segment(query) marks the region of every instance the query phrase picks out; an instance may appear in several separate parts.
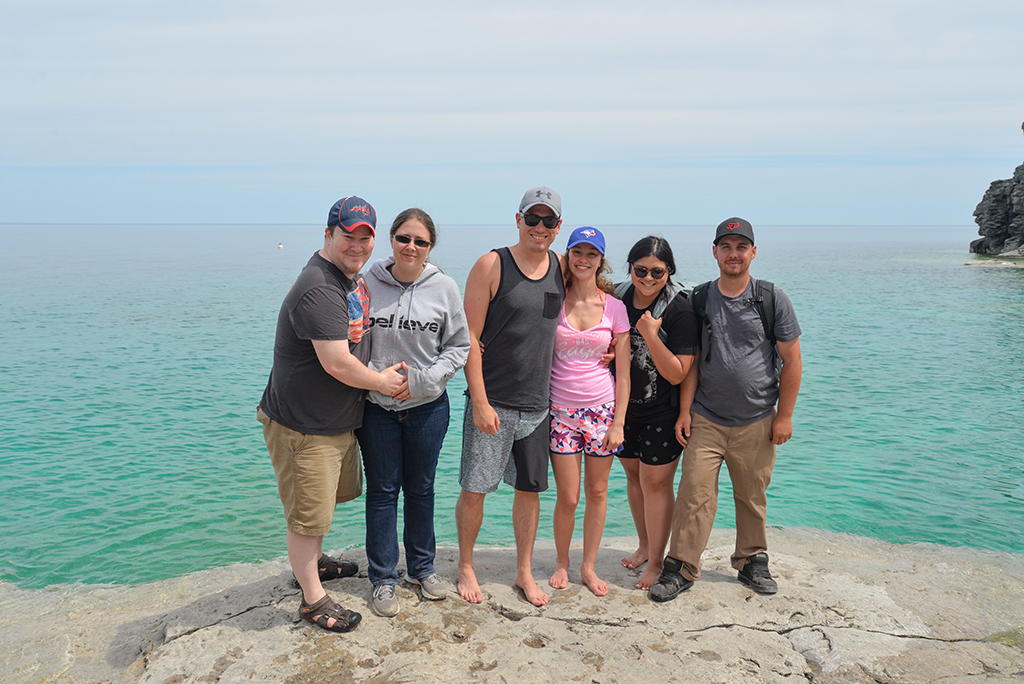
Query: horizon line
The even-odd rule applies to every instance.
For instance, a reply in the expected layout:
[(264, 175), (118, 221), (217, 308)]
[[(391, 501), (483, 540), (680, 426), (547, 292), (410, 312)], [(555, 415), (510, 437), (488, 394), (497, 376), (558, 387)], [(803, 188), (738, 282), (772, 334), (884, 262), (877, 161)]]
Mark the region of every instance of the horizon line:
[[(244, 222), (221, 223), (213, 222), (161, 222), (157, 223), (125, 221), (121, 222), (103, 222), (17, 221), (0, 221), (0, 226), (22, 226), (27, 225), (50, 226), (56, 225), (71, 226), (239, 226), (262, 227), (326, 227), (319, 224), (305, 223), (266, 223)], [(976, 227), (969, 224), (901, 224), (888, 223), (868, 224), (834, 224), (814, 223), (810, 224), (780, 223), (775, 224), (761, 223), (758, 228), (972, 228)], [(676, 228), (706, 228), (714, 224), (650, 223), (596, 223), (595, 226), (653, 228), (669, 227)], [(446, 223), (451, 227), (505, 227), (506, 223)], [(579, 225), (592, 225), (587, 222)]]

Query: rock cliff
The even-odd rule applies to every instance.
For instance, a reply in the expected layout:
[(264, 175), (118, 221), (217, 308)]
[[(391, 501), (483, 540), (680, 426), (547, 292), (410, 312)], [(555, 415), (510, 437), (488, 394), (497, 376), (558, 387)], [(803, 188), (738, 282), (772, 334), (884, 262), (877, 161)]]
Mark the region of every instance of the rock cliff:
[(1007, 257), (1024, 257), (1024, 163), (1016, 168), (1011, 179), (992, 182), (974, 212), (975, 220), (979, 227), (979, 239), (972, 241), (970, 251), (974, 253)]

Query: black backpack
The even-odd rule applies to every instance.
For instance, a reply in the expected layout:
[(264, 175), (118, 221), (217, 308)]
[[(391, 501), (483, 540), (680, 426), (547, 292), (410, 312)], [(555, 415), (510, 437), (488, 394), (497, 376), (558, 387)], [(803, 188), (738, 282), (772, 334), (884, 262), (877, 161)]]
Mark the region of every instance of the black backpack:
[[(775, 319), (774, 298), (774, 284), (770, 282), (751, 278), (753, 282), (754, 296), (753, 302), (757, 308), (767, 338), (771, 343), (774, 351), (776, 366), (780, 366), (780, 358), (778, 354), (774, 328)], [(708, 290), (713, 280), (694, 287), (690, 296), (691, 304), (700, 324), (708, 330), (709, 341), (712, 333), (710, 320), (707, 316), (706, 309)], [(710, 346), (709, 342), (704, 361), (710, 360)]]

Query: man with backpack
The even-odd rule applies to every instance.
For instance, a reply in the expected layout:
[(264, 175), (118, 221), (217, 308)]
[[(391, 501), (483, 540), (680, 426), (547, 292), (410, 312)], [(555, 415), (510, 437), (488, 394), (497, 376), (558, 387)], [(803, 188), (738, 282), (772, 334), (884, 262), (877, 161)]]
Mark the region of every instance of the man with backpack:
[(712, 251), (721, 271), (718, 279), (694, 288), (691, 302), (701, 327), (701, 347), (697, 360), (682, 386), (676, 437), (685, 448), (669, 547), (661, 575), (648, 594), (654, 602), (670, 601), (700, 578), (701, 556), (709, 539), (717, 507), (718, 476), (723, 461), (727, 464), (733, 487), (736, 510), (736, 545), (731, 560), (740, 581), (761, 594), (775, 594), (778, 588), (768, 569), (766, 529), (767, 506), (766, 495), (775, 459), (775, 447), (789, 441), (793, 431), (792, 418), (801, 378), (800, 329), (790, 299), (772, 284), (750, 278), (749, 267), (756, 254), (753, 229), (749, 221), (734, 217), (722, 222), (717, 229)]

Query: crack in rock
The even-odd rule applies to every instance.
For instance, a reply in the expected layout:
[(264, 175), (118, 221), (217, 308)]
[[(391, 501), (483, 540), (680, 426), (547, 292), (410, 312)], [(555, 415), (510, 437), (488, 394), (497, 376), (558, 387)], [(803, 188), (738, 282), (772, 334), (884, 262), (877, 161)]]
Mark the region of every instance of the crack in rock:
[(169, 644), (178, 639), (191, 635), (204, 629), (217, 626), (258, 609), (279, 605), (282, 600), (275, 600), (251, 606), (239, 612), (224, 616), (210, 622), (182, 631), (171, 636), (167, 636), (165, 632), (164, 644)]
[(695, 629), (680, 630), (689, 634), (698, 634), (715, 629), (722, 629), (739, 628), (768, 633), (774, 633), (780, 635), (787, 635), (793, 632), (806, 629), (818, 632), (828, 643), (831, 651), (833, 645), (830, 638), (821, 630), (827, 629), (853, 631), (892, 637), (900, 639), (915, 639), (934, 642), (951, 644), (960, 643), (984, 643), (986, 639), (969, 637), (947, 638), (916, 634), (896, 634), (885, 631), (841, 625), (841, 626), (817, 624), (810, 624), (781, 628), (774, 628), (756, 625), (746, 625), (738, 623), (722, 623)]
[[(982, 643), (986, 639), (965, 637), (959, 638), (947, 638), (916, 634), (896, 634), (885, 631), (842, 625), (807, 624), (790, 627), (771, 627), (759, 625), (748, 625), (737, 623), (723, 623), (705, 626), (704, 628), (680, 630), (688, 634), (699, 634), (716, 629), (724, 629), (739, 628), (784, 636), (796, 631), (807, 629), (817, 631), (827, 643), (829, 650), (833, 649), (833, 642), (822, 629), (847, 630), (892, 637), (899, 639), (917, 639), (934, 642), (951, 644), (960, 643)], [(566, 624), (623, 628), (635, 625), (648, 625), (648, 620), (634, 620), (626, 617), (613, 620), (603, 620), (595, 618), (552, 616), (525, 612), (504, 606), (492, 601), (486, 605), (499, 615), (511, 621), (519, 621), (528, 617), (553, 620)]]
[(617, 620), (602, 620), (595, 618), (581, 618), (551, 617), (550, 619), (564, 623), (574, 625), (599, 626), (622, 628), (634, 625), (644, 625), (648, 624), (648, 620), (632, 620), (628, 618), (621, 618)]
[(834, 650), (834, 644), (831, 638), (826, 634), (822, 628), (816, 627), (813, 631), (819, 634), (825, 642), (828, 648), (828, 652), (832, 652)]
[(857, 664), (862, 673), (869, 679), (874, 682), (878, 684), (888, 684), (885, 680), (880, 679), (874, 675), (872, 673), (868, 667), (863, 664)]
[(648, 620), (633, 620), (629, 618), (619, 618), (615, 620), (606, 620), (590, 617), (565, 617), (550, 615), (529, 613), (516, 610), (490, 601), (487, 606), (501, 617), (516, 622), (528, 617), (551, 620), (571, 625), (601, 626), (622, 628), (634, 625), (648, 625)]

